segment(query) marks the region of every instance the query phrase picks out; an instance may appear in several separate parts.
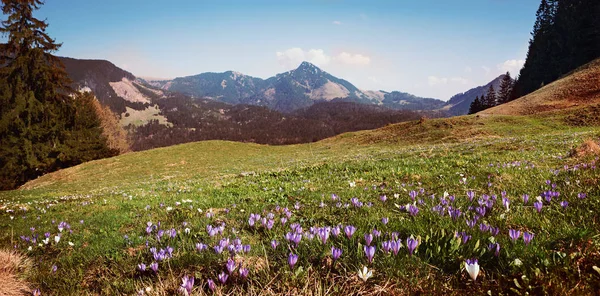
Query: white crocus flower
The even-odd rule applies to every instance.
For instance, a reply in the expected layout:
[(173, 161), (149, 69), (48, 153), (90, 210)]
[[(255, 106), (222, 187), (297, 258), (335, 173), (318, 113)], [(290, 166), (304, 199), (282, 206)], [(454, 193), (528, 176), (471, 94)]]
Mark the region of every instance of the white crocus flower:
[(70, 242), (68, 242), (69, 246), (73, 247), (74, 245), (74, 243)]
[(467, 259), (465, 263), (466, 267), (466, 270), (472, 279), (475, 281), (479, 273), (480, 268), (477, 259)]
[(349, 187), (351, 187), (351, 188), (356, 186), (356, 183), (354, 181), (350, 181), (349, 183)]
[(365, 266), (364, 265), (362, 270), (358, 270), (358, 275), (362, 280), (366, 282), (369, 278), (371, 278), (373, 274), (372, 271), (373, 270), (367, 270), (369, 269)]
[(189, 229), (191, 228), (185, 228), (184, 231), (186, 234), (189, 234), (191, 230)]
[(55, 238), (54, 238), (56, 243), (59, 243), (60, 239), (60, 236), (55, 236)]

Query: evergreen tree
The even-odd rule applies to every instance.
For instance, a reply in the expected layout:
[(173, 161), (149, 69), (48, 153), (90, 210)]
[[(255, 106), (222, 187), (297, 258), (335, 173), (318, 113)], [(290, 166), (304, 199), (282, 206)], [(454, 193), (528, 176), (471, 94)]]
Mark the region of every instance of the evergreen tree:
[(511, 99), (511, 94), (513, 85), (513, 81), (511, 77), (509, 72), (507, 72), (503, 77), (500, 84), (500, 88), (497, 95), (497, 104), (503, 104), (509, 102)]
[(474, 114), (482, 110), (483, 110), (482, 107), (481, 101), (478, 95), (475, 99), (470, 105), (470, 106), (468, 114)]
[(61, 46), (45, 33), (48, 24), (34, 17), (32, 13), (44, 3), (40, 0), (2, 0), (2, 12), (9, 17), (1, 23), (0, 32), (8, 37), (8, 42), (0, 47), (0, 79), (3, 85), (0, 96), (0, 189), (10, 189), (38, 176), (74, 163), (72, 159), (77, 157), (73, 142), (81, 134), (77, 132), (76, 114), (83, 111), (77, 109), (79, 103), (71, 95), (70, 81), (60, 60), (51, 54)]
[(485, 95), (481, 97), (483, 98), (481, 100), (482, 110), (483, 110), (496, 106), (497, 102), (496, 92), (492, 84)]

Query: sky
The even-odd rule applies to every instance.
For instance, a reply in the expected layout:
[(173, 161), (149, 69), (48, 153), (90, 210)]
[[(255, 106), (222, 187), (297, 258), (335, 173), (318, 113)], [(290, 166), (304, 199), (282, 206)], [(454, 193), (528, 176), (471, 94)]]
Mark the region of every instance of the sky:
[(221, 72), (232, 70), (264, 79), (295, 68), (303, 61), (311, 62), (333, 75), (348, 80), (362, 90), (404, 91), (420, 96), (447, 100), (452, 96), (488, 82), (506, 71), (516, 75), (524, 62), (539, 0), (394, 0), (390, 1), (342, 0), (236, 0), (173, 0), (169, 1), (139, 0), (48, 0), (34, 15), (49, 22), (47, 33), (63, 45), (56, 55), (87, 59), (106, 59), (139, 77), (172, 78), (208, 72)]

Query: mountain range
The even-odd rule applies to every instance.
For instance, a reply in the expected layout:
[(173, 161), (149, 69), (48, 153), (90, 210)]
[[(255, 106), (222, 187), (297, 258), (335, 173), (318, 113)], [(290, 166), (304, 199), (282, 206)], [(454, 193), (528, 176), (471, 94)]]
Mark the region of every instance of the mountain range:
[(149, 85), (173, 92), (178, 92), (196, 98), (206, 98), (232, 104), (243, 104), (264, 106), (277, 111), (288, 112), (308, 107), (319, 101), (345, 101), (365, 104), (378, 105), (397, 110), (433, 110), (441, 108), (446, 103), (436, 99), (418, 97), (404, 92), (364, 91), (359, 89), (351, 83), (343, 79), (338, 78), (322, 70), (310, 62), (302, 62), (296, 69), (265, 79), (257, 78), (233, 71), (229, 71), (221, 73), (207, 73), (161, 81), (144, 81)]

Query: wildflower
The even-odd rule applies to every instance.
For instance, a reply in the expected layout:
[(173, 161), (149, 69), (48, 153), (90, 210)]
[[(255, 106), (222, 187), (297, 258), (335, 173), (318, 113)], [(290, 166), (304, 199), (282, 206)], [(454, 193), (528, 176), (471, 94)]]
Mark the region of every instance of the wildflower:
[(218, 280), (222, 283), (220, 284), (225, 284), (228, 278), (228, 275), (226, 273), (222, 272), (218, 275)]
[(214, 281), (212, 279), (208, 279), (207, 282), (208, 286), (211, 291), (214, 291), (216, 288)]
[(475, 196), (475, 192), (473, 191), (468, 191), (467, 194), (468, 197), (471, 202), (472, 202)]
[(411, 237), (409, 237), (408, 239), (407, 237), (406, 243), (409, 253), (412, 257), (414, 251), (418, 246), (418, 241)]
[(319, 237), (320, 237), (323, 244), (327, 244), (326, 243), (329, 237), (330, 233), (330, 228), (328, 228), (322, 227), (324, 228), (319, 228), (318, 233)]
[(581, 199), (585, 199), (587, 195), (586, 194), (586, 193), (581, 192), (583, 193), (578, 193), (578, 198)]
[(387, 200), (387, 196), (385, 195), (381, 195), (380, 198), (381, 201), (384, 202)]
[(185, 295), (187, 296), (191, 295), (192, 290), (194, 285), (194, 277), (188, 277), (187, 275), (182, 278), (182, 283), (179, 290)]
[(525, 232), (523, 234), (523, 238), (525, 245), (528, 245), (532, 239), (533, 239), (534, 235), (533, 233)]
[(150, 268), (155, 272), (159, 271), (158, 270), (158, 263), (156, 262), (154, 262), (150, 264)]
[(523, 198), (523, 203), (526, 204), (528, 203), (529, 199), (529, 195), (525, 194), (524, 194), (522, 198)]
[(331, 250), (332, 257), (335, 262), (341, 255), (342, 253), (342, 250), (334, 247), (332, 247)]
[(502, 199), (504, 207), (506, 208), (506, 211), (509, 211), (510, 200), (508, 198), (504, 197)]
[(520, 236), (521, 234), (522, 233), (518, 230), (510, 229), (509, 232), (509, 236), (514, 243)]
[(334, 235), (334, 237), (338, 237), (341, 232), (341, 226), (338, 225), (338, 226), (332, 228), (331, 231), (332, 235)]
[(196, 250), (199, 251), (199, 252), (204, 250), (207, 249), (208, 246), (206, 244), (200, 243), (196, 243)]
[(370, 278), (371, 278), (373, 274), (372, 270), (367, 270), (369, 269), (365, 266), (364, 265), (362, 270), (359, 269), (357, 273), (358, 273), (358, 277), (364, 281), (365, 282)]
[(373, 238), (373, 235), (370, 233), (368, 233), (364, 235), (364, 238), (367, 245), (370, 246), (372, 242)]
[(391, 249), (395, 256), (396, 255), (397, 255), (399, 251), (399, 250), (402, 246), (401, 240), (399, 239), (395, 241), (393, 239), (390, 243), (390, 245)]
[(562, 209), (566, 209), (568, 205), (568, 202), (567, 201), (563, 201), (559, 204), (564, 208)]
[(51, 272), (54, 273), (57, 271), (57, 266), (55, 265), (54, 264), (51, 268)]
[(139, 265), (138, 263), (138, 269), (143, 272), (146, 271), (146, 265), (144, 263), (140, 263)]
[(229, 258), (226, 264), (226, 268), (230, 275), (231, 274), (232, 274), (236, 267), (236, 263), (230, 258)]
[(488, 250), (490, 251), (494, 250), (495, 254), (495, 256), (498, 256), (500, 251), (500, 244), (498, 243), (490, 243), (488, 246)]
[(32, 291), (32, 295), (35, 296), (40, 296), (41, 294), (40, 290), (39, 289), (35, 289)]
[(249, 273), (249, 269), (247, 268), (243, 268), (240, 266), (239, 270), (239, 274), (242, 278), (246, 279), (247, 278)]
[(381, 219), (382, 223), (385, 225), (387, 225), (389, 221), (390, 220), (386, 217), (385, 217)]
[(272, 240), (271, 243), (271, 247), (275, 250), (279, 244), (276, 240)]
[(415, 216), (417, 215), (419, 211), (418, 207), (414, 206), (415, 205), (410, 205), (408, 209), (409, 212), (411, 216)]
[(472, 279), (475, 281), (479, 273), (479, 267), (478, 260), (476, 259), (467, 259), (465, 263), (466, 267), (465, 266), (466, 270)]
[(290, 253), (288, 257), (288, 264), (289, 264), (291, 269), (293, 269), (295, 264), (296, 264), (298, 259), (298, 255), (291, 253)]
[(540, 213), (542, 209), (543, 205), (544, 204), (540, 201), (536, 201), (534, 204), (534, 206), (538, 213)]
[(382, 249), (385, 253), (389, 253), (391, 250), (391, 241), (385, 241), (383, 242), (382, 243)]
[(370, 264), (371, 263), (372, 263), (374, 255), (375, 255), (375, 246), (364, 246), (364, 251), (367, 258)]
[(355, 227), (351, 225), (347, 225), (344, 230), (346, 235), (348, 239), (350, 239), (356, 230), (356, 228)]
[(417, 195), (417, 192), (413, 190), (409, 192), (409, 197), (414, 201)]
[(61, 237), (57, 235), (56, 237), (55, 235), (55, 243), (59, 243), (59, 242), (61, 238)]

